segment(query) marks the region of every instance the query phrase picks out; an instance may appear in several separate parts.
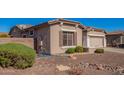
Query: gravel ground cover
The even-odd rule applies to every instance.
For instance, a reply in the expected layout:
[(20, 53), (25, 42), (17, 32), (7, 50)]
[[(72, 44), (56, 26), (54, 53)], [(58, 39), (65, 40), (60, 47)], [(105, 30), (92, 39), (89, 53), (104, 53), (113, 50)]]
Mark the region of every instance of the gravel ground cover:
[[(72, 59), (66, 56), (51, 56), (41, 57), (37, 57), (36, 60), (35, 65), (34, 63), (33, 67), (29, 68), (22, 70), (24, 69), (15, 69), (11, 67), (9, 68), (4, 68), (0, 67), (0, 74), (3, 75), (68, 75), (67, 71), (64, 71), (64, 69), (68, 69), (70, 68), (70, 64), (76, 65), (74, 64), (80, 64), (81, 62), (85, 63), (94, 64), (107, 64), (113, 66), (119, 66), (124, 67), (124, 54), (120, 53), (106, 52), (103, 54), (87, 54), (76, 56), (76, 59)], [(118, 75), (118, 73), (114, 73), (110, 71), (97, 70), (93, 69), (87, 69), (83, 70), (82, 76), (83, 75), (116, 75), (114, 74)], [(60, 69), (61, 71), (58, 70)]]

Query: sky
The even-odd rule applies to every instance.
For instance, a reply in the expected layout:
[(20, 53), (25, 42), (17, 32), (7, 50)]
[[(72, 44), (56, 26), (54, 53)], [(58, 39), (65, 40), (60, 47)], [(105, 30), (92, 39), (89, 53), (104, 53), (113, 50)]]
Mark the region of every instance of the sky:
[[(103, 29), (108, 32), (116, 31), (119, 30), (123, 30), (124, 32), (124, 18), (66, 18), (64, 19), (77, 21), (86, 26), (89, 26), (97, 28)], [(40, 23), (47, 22), (47, 21), (57, 19), (55, 18), (0, 18), (0, 32), (9, 32), (10, 28), (18, 24), (29, 24), (36, 25)]]

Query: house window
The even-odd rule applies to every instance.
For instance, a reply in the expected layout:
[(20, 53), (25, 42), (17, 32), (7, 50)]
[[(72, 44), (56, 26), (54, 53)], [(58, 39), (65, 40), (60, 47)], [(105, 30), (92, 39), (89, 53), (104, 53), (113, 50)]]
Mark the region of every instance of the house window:
[(63, 46), (73, 46), (74, 44), (74, 32), (63, 32)]
[(34, 35), (34, 32), (33, 31), (29, 31), (29, 35), (32, 36)]

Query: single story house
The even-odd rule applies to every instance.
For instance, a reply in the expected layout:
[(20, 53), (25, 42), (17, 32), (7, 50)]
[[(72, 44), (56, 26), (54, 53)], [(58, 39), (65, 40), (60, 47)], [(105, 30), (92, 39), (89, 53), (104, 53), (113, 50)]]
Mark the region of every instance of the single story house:
[(112, 47), (120, 47), (124, 48), (124, 31), (116, 31), (114, 32), (108, 32), (106, 35), (107, 42), (107, 46)]
[[(65, 53), (65, 52), (68, 48), (72, 48), (78, 46), (83, 46), (84, 48), (91, 49), (101, 48), (106, 47), (105, 31), (103, 30), (90, 27), (87, 27), (78, 22), (62, 19), (58, 19), (50, 21), (44, 23), (29, 27), (30, 28), (23, 29), (23, 30), (20, 35), (18, 35), (15, 37), (20, 36), (30, 37), (34, 38), (34, 48), (38, 53), (40, 52), (48, 54), (52, 54)], [(15, 36), (15, 32), (14, 34), (12, 30), (10, 31), (10, 35)]]
[(29, 24), (24, 25), (26, 24), (21, 24), (23, 25), (19, 25), (13, 26), (10, 30), (9, 35), (12, 37), (19, 37), (17, 38), (21, 37), (26, 38), (26, 35), (22, 33), (25, 31), (23, 30), (31, 27), (33, 26)]

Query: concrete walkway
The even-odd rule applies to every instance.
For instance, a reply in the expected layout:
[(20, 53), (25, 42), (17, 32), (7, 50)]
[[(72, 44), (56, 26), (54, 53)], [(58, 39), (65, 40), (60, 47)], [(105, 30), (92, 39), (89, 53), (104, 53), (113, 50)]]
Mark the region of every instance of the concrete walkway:
[(120, 48), (114, 48), (108, 47), (104, 49), (105, 51), (112, 52), (120, 53), (124, 54), (124, 49)]

